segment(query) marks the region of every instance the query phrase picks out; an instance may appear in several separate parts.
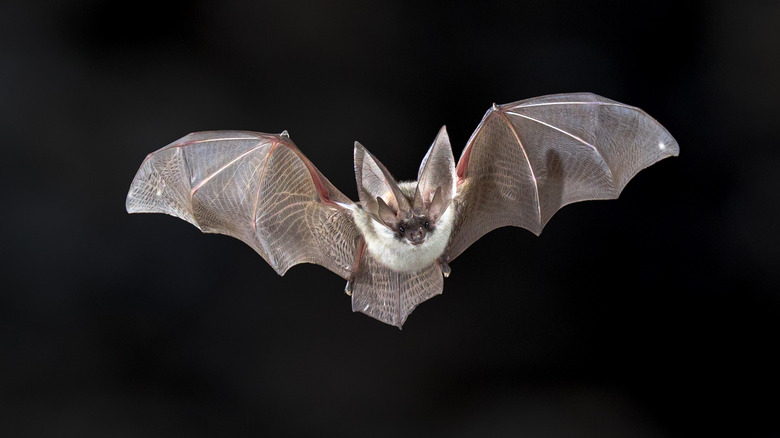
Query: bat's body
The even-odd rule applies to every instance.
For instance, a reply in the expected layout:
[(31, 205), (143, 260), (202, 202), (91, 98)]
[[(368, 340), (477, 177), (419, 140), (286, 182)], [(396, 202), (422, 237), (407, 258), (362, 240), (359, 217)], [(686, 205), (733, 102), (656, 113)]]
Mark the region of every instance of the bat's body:
[[(435, 262), (443, 253), (449, 240), (454, 222), (454, 209), (447, 209), (440, 219), (435, 231), (426, 234), (426, 238), (422, 243), (415, 245), (405, 239), (398, 239), (395, 232), (379, 221), (375, 220), (372, 215), (361, 208), (355, 208), (352, 212), (355, 223), (366, 245), (367, 249), (373, 258), (385, 266), (399, 272), (412, 272), (428, 266)], [(399, 187), (404, 195), (411, 201), (414, 197), (417, 181), (399, 183)]]
[(127, 198), (128, 212), (161, 212), (180, 217), (206, 232), (226, 234), (241, 239), (255, 249), (281, 276), (295, 263), (317, 263), (345, 278), (354, 309), (400, 328), (416, 305), (440, 293), (450, 269), (448, 263), (480, 237), (495, 228), (510, 225), (523, 227), (538, 235), (551, 216), (564, 205), (586, 199), (615, 199), (630, 179), (642, 169), (662, 159), (680, 153), (677, 143), (662, 126), (641, 110), (588, 93), (545, 96), (491, 108), (471, 136), (456, 166), (446, 131), (443, 127), (420, 165), (417, 181), (397, 183), (384, 166), (359, 143), (355, 144), (355, 170), (360, 201), (353, 202), (338, 191), (297, 148), (287, 133), (269, 134), (239, 131), (195, 132), (149, 155), (136, 175)]

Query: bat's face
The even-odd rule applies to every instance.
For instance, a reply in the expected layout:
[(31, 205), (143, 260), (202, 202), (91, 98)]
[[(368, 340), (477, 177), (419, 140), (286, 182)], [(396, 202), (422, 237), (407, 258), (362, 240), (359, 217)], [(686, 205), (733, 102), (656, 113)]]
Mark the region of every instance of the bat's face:
[(400, 221), (396, 230), (398, 239), (407, 241), (413, 245), (418, 245), (423, 243), (426, 239), (428, 232), (433, 231), (431, 222), (425, 216), (413, 216), (411, 219)]

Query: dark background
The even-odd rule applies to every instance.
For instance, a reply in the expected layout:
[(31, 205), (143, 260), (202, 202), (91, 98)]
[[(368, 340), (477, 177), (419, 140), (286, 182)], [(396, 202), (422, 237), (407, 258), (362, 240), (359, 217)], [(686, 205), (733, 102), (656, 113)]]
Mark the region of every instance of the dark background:
[[(2, 138), (2, 291), (0, 298), (0, 435), (7, 436), (255, 436), (259, 435), (424, 436), (780, 436), (778, 420), (779, 206), (780, 3), (774, 2), (549, 2), (335, 3), (229, 1), (164, 3), (143, 1), (5, 2), (0, 8), (0, 127)], [(127, 189), (144, 156), (191, 131), (229, 129), (278, 132), (286, 128), (302, 150), (339, 189), (355, 199), (352, 141), (361, 140), (398, 178), (411, 178), (440, 126), (447, 123), (456, 157), (491, 102), (506, 103), (539, 95), (588, 90), (644, 109), (667, 127), (681, 145), (682, 154), (640, 173), (617, 201), (576, 204), (558, 212), (539, 239), (523, 229), (500, 229), (486, 236), (455, 261), (443, 295), (419, 306), (401, 331), (351, 311), (342, 280), (320, 266), (300, 265), (281, 279), (248, 246), (224, 236), (203, 235), (185, 222), (161, 215), (128, 215), (123, 208)]]

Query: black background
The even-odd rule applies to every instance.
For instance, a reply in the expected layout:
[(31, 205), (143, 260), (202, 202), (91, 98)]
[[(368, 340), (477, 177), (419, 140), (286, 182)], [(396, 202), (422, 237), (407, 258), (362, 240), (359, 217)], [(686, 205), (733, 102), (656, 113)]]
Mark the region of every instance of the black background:
[[(142, 2), (14, 2), (0, 7), (0, 128), (2, 136), (2, 293), (0, 299), (0, 431), (3, 436), (255, 436), (259, 435), (424, 436), (778, 436), (778, 326), (779, 198), (780, 5), (776, 2), (447, 2), (437, 3), (179, 2)], [(248, 246), (224, 236), (203, 235), (185, 222), (161, 215), (127, 215), (123, 207), (128, 186), (144, 155), (192, 131), (229, 128), (273, 132), (287, 129), (300, 148), (339, 189), (356, 199), (351, 143), (359, 139), (400, 179), (411, 178), (441, 124), (447, 124), (456, 156), (490, 104), (573, 91), (590, 91), (642, 108), (663, 123), (681, 144), (681, 154), (638, 174), (617, 201), (580, 203), (560, 210), (538, 238), (523, 229), (501, 229), (487, 235), (455, 261), (443, 295), (419, 306), (401, 331), (351, 311), (342, 280), (320, 266), (300, 265), (281, 279)]]

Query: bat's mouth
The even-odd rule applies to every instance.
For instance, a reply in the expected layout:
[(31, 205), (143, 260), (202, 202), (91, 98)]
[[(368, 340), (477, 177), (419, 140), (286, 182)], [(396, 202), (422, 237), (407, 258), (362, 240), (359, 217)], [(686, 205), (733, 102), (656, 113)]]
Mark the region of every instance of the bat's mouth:
[(421, 239), (421, 240), (414, 241), (410, 240), (409, 241), (412, 245), (417, 246), (425, 242), (425, 239)]

